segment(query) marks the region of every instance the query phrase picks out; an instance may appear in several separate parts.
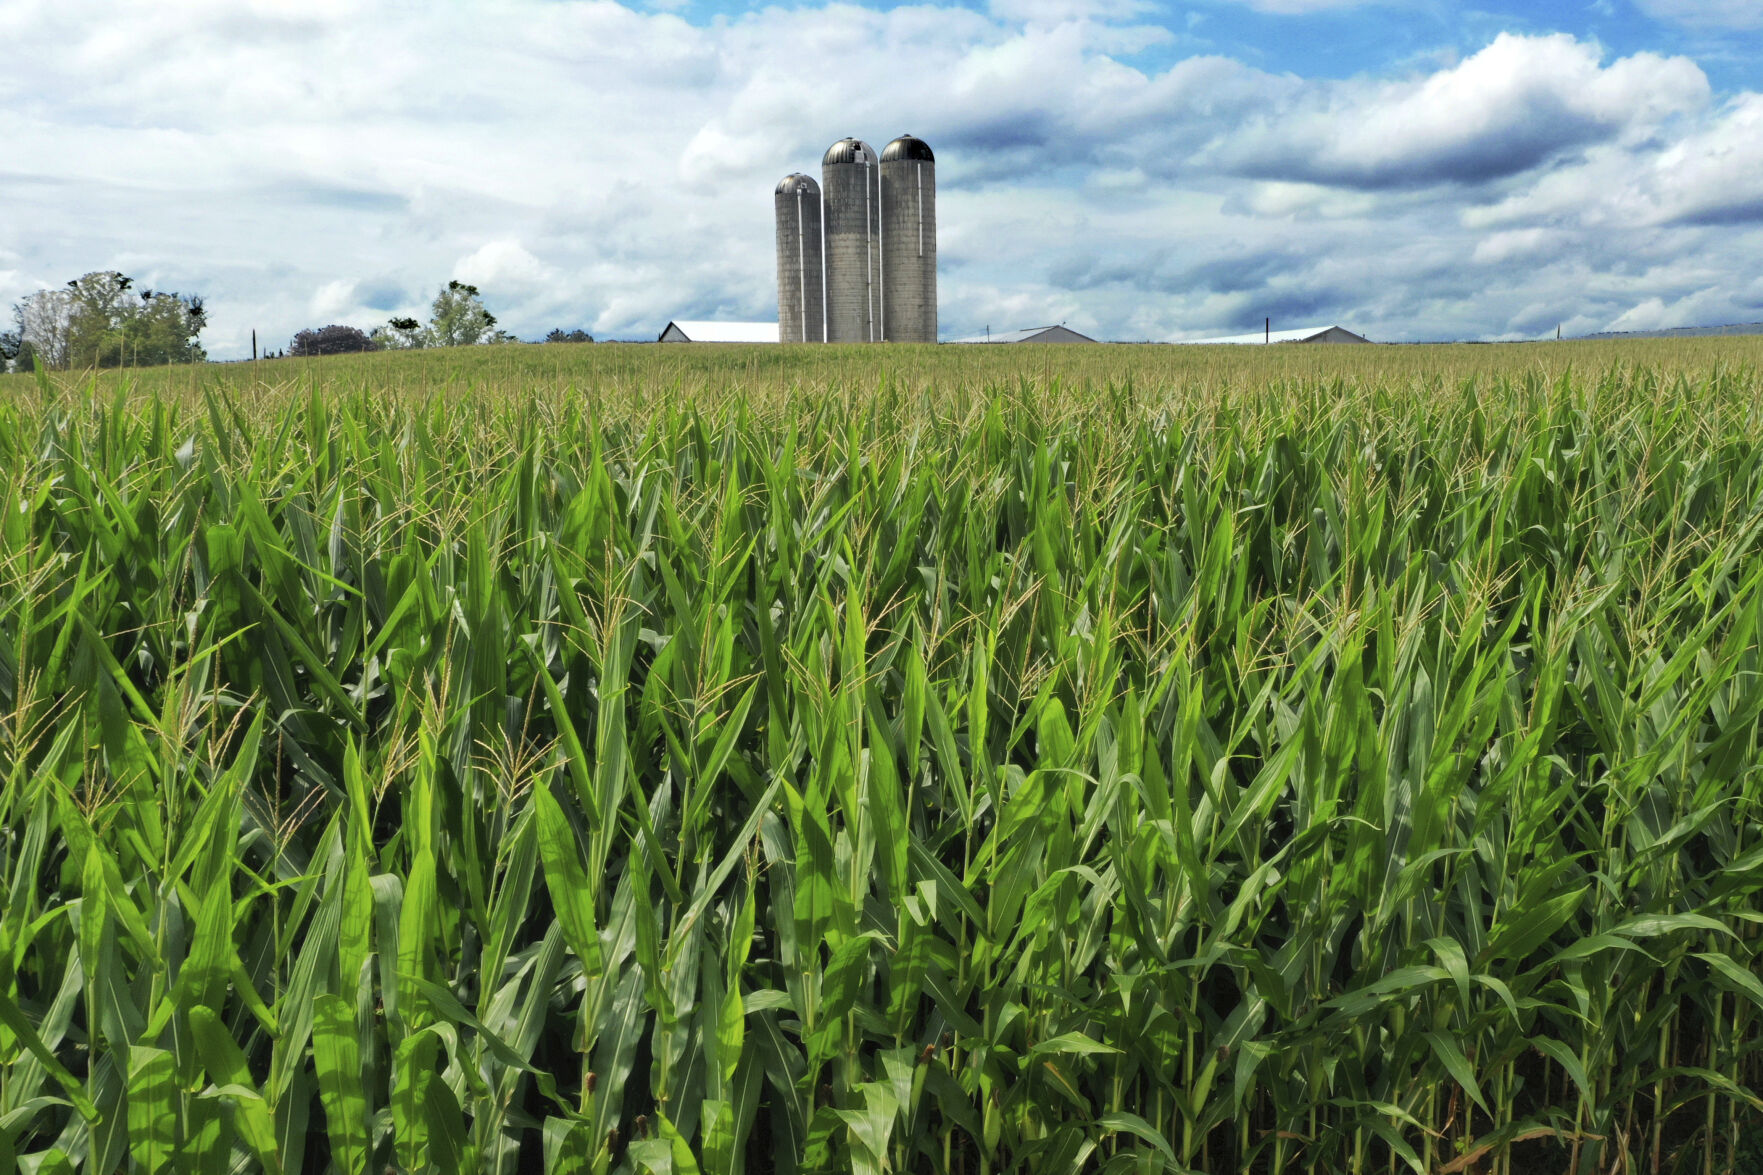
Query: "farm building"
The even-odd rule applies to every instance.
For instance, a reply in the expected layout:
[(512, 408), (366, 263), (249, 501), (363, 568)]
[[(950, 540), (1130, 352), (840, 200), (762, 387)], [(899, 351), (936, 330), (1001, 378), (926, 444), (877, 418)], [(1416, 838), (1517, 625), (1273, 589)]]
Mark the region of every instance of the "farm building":
[(1007, 332), (995, 332), (953, 340), (953, 342), (966, 344), (981, 343), (1093, 343), (1098, 341), (1060, 325), (1054, 325)]
[(1256, 345), (1268, 343), (1369, 343), (1368, 339), (1337, 325), (1313, 327), (1273, 332), (1265, 331), (1239, 335), (1194, 339), (1174, 340), (1178, 343), (1190, 345)]
[(779, 343), (779, 324), (775, 322), (732, 322), (671, 320), (659, 337), (658, 342), (743, 343)]

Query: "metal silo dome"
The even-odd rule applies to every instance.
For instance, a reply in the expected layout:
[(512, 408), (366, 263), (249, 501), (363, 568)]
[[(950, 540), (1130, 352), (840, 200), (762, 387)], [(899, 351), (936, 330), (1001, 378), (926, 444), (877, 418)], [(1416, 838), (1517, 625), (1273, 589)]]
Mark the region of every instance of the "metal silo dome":
[(936, 262), (936, 191), (934, 155), (926, 142), (904, 134), (887, 145), (878, 168), (882, 215), (883, 339), (891, 342), (936, 342), (938, 329)]
[(833, 342), (873, 342), (882, 340), (884, 293), (880, 245), (881, 209), (877, 155), (872, 147), (857, 138), (845, 138), (832, 145), (823, 157), (823, 193), (827, 340)]
[(811, 176), (798, 172), (785, 176), (778, 184), (775, 190), (776, 195), (796, 195), (798, 191), (818, 197), (820, 193), (819, 184)]
[(881, 155), (881, 162), (910, 161), (934, 162), (934, 155), (927, 143), (909, 134), (904, 134), (887, 144)]
[(777, 253), (780, 342), (825, 342), (823, 265), (822, 206), (820, 187), (811, 176), (795, 172), (778, 183), (774, 197)]
[(878, 162), (875, 150), (862, 140), (852, 137), (847, 137), (836, 142), (829, 148), (823, 158), (823, 168), (837, 164), (866, 163), (872, 166)]

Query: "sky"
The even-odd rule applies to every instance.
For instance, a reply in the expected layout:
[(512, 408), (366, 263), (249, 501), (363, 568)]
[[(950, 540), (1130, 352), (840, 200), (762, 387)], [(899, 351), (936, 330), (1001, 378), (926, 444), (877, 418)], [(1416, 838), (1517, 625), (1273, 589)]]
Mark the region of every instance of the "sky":
[(249, 356), (252, 332), (274, 349), (302, 328), (420, 316), (449, 279), (475, 283), (502, 326), (524, 339), (578, 327), (600, 338), (654, 338), (670, 319), (773, 320), (777, 309), (772, 188), (788, 172), (818, 174), (825, 147), (850, 134), (880, 146), (902, 132), (923, 137), (937, 153), (940, 325), (943, 338), (1059, 323), (1101, 339), (1165, 340), (1338, 322), (1378, 340), (1511, 339), (1763, 320), (1763, 0), (1611, 0), (1454, 5), (1430, 0), (996, 0), (963, 4), (789, 3), (757, 8), (692, 0), (621, 4), (600, 0), (179, 0), (172, 4), (6, 0), (7, 60), (0, 86), (0, 305), (95, 270), (118, 269), (148, 288), (203, 295), (210, 313), (203, 341), (214, 358)]

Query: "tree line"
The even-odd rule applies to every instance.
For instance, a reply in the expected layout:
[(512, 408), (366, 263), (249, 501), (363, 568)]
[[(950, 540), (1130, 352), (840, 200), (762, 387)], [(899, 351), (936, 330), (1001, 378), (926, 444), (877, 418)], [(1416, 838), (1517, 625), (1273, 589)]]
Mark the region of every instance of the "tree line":
[[(0, 369), (28, 370), (37, 365), (53, 369), (143, 366), (204, 361), (207, 356), (198, 339), (208, 320), (202, 297), (148, 289), (134, 292), (135, 279), (116, 271), (93, 271), (59, 289), (41, 290), (13, 305), (13, 329), (0, 333)], [(486, 309), (477, 286), (450, 280), (433, 301), (427, 324), (410, 317), (394, 317), (370, 333), (355, 327), (335, 324), (298, 331), (282, 354), (306, 357), (366, 351), (473, 345), (521, 341), (498, 327), (496, 317)], [(547, 334), (545, 342), (593, 343), (587, 331), (556, 329)]]
[(13, 306), (13, 329), (0, 334), (0, 359), (26, 369), (38, 363), (49, 368), (142, 366), (203, 361), (207, 357), (198, 340), (207, 320), (202, 296), (134, 288), (134, 279), (116, 271), (95, 271), (68, 282), (64, 288), (38, 291)]
[[(351, 327), (332, 326), (298, 333), (289, 353), (295, 355), (320, 355), (349, 351), (410, 349), (522, 341), (497, 326), (497, 318), (484, 307), (478, 287), (454, 280), (441, 289), (431, 306), (430, 318), (426, 325), (411, 317), (394, 317), (370, 334)], [(594, 342), (586, 331), (554, 329), (546, 337), (545, 342)]]

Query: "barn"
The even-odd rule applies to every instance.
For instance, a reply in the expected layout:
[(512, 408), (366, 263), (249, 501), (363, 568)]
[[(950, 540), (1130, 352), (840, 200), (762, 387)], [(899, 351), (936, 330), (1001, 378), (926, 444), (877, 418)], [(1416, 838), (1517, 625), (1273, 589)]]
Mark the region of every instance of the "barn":
[(1054, 325), (1007, 332), (989, 332), (985, 334), (952, 340), (952, 342), (965, 344), (1004, 343), (1094, 343), (1098, 341), (1060, 325)]
[(1177, 343), (1189, 345), (1258, 345), (1272, 343), (1367, 343), (1371, 340), (1338, 325), (1276, 331), (1266, 331), (1230, 336), (1176, 340)]
[(671, 320), (658, 338), (658, 342), (741, 343), (779, 343), (779, 324), (775, 322), (731, 322)]

